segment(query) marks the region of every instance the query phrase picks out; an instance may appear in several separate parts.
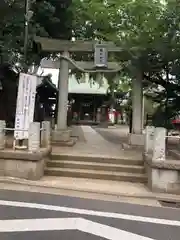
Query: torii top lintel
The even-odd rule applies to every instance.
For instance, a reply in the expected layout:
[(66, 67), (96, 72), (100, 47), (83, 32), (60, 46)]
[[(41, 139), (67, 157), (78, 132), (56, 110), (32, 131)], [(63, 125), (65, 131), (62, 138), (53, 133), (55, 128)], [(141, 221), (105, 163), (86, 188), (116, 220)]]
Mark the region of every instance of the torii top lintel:
[[(54, 39), (42, 37), (35, 36), (34, 39), (35, 42), (40, 44), (41, 46), (42, 51), (51, 52), (60, 52), (64, 51), (75, 52), (94, 52), (94, 48), (97, 43), (96, 41), (84, 41), (80, 40), (74, 41), (64, 40)], [(102, 42), (100, 43), (107, 47), (108, 52), (122, 52), (122, 48), (118, 47), (112, 42)]]

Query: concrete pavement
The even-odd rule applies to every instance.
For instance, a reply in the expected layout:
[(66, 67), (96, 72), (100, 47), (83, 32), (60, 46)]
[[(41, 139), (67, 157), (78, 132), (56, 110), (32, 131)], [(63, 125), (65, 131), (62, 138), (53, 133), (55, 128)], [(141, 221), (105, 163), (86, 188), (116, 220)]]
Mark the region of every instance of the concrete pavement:
[(73, 127), (73, 135), (80, 136), (80, 141), (76, 141), (78, 142), (71, 148), (67, 149), (67, 147), (60, 147), (62, 148), (57, 147), (53, 147), (53, 151), (56, 152), (64, 152), (73, 154), (77, 153), (86, 154), (94, 154), (112, 156), (117, 156), (121, 154), (122, 154), (123, 150), (122, 151), (121, 145), (117, 146), (112, 141), (112, 143), (102, 137), (93, 127), (89, 126), (85, 126), (81, 125), (83, 126), (78, 126), (77, 128)]
[(127, 143), (128, 141), (129, 127), (125, 125), (118, 125), (116, 126), (115, 126), (107, 128), (100, 128), (96, 126), (93, 127), (96, 132), (102, 136), (105, 140), (112, 143), (116, 146), (122, 146), (122, 143)]
[(124, 152), (123, 148), (121, 143), (125, 140), (127, 141), (127, 127), (117, 128), (110, 129), (104, 128), (100, 128), (88, 126), (79, 126), (73, 128), (73, 135), (80, 136), (80, 141), (77, 141), (77, 142), (74, 146), (70, 148), (64, 147), (59, 148), (61, 147), (54, 146), (52, 150), (53, 150), (53, 153), (64, 153), (68, 154), (95, 155), (110, 157), (115, 157), (120, 156), (125, 157), (125, 155), (129, 157), (130, 156), (136, 157), (137, 159), (141, 157), (142, 159), (142, 153), (137, 150), (136, 151), (132, 150), (133, 151)]
[[(148, 205), (159, 206), (158, 200), (162, 200), (176, 202), (180, 202), (180, 196), (167, 194), (159, 194), (150, 192), (144, 184), (140, 183), (101, 180), (77, 178), (63, 177), (56, 177), (44, 176), (41, 180), (37, 181), (31, 181), (20, 179), (4, 177), (0, 177), (0, 188), (6, 186), (6, 188), (10, 188), (13, 184), (13, 188), (23, 189), (36, 188), (44, 188), (49, 191), (49, 190), (56, 191), (60, 192), (65, 191), (71, 194), (72, 192), (76, 196), (77, 194), (83, 196), (85, 195), (89, 197), (93, 196), (93, 198), (104, 198), (117, 201), (121, 201), (120, 200)], [(81, 131), (81, 139), (75, 146), (71, 148), (63, 147), (53, 147), (53, 154), (59, 153), (74, 156), (78, 153), (78, 156), (85, 156), (83, 155), (94, 157), (92, 156), (108, 157), (108, 158), (120, 156), (124, 159), (132, 157), (136, 159), (142, 159), (142, 153), (136, 150), (132, 150), (124, 151), (118, 143), (114, 144), (111, 139), (111, 143), (100, 134), (94, 129), (89, 126), (78, 126), (74, 135), (76, 135)], [(127, 136), (127, 128), (123, 126), (122, 128), (113, 129), (101, 129), (101, 131), (106, 132), (108, 136), (112, 139), (115, 134), (116, 135), (115, 139), (119, 139), (122, 136)]]
[[(73, 178), (59, 177), (44, 177), (39, 181), (28, 181), (19, 179), (7, 178), (0, 178), (0, 189), (10, 189), (15, 190), (13, 189), (28, 191), (33, 191), (37, 192), (39, 191), (47, 193), (47, 192), (54, 193), (56, 192), (62, 195), (64, 191), (66, 195), (77, 196), (88, 198), (100, 199), (104, 199), (113, 201), (117, 201), (135, 203), (144, 205), (159, 206), (161, 205), (156, 198), (156, 196), (151, 193), (143, 184), (139, 183), (138, 184), (126, 182), (106, 181), (90, 179)], [(173, 199), (168, 197), (168, 200)]]
[(39, 240), (40, 238), (57, 240), (61, 239), (90, 240), (97, 240), (104, 239), (117, 240), (121, 239), (136, 240), (178, 240), (180, 233), (180, 210), (162, 208), (156, 207), (140, 206), (132, 204), (105, 201), (62, 196), (57, 196), (49, 194), (35, 193), (15, 191), (0, 190), (0, 240), (16, 240), (29, 239)]
[[(135, 203), (143, 205), (160, 206), (159, 200), (162, 200), (171, 202), (180, 202), (180, 196), (173, 195), (167, 194), (159, 194), (150, 192), (146, 187), (146, 186), (140, 183), (119, 182), (113, 181), (107, 181), (88, 179), (83, 179), (60, 177), (49, 177), (45, 176), (39, 181), (30, 181), (19, 179), (4, 177), (0, 177), (0, 188), (11, 189), (17, 189), (25, 191), (36, 192), (42, 191), (46, 193), (64, 194), (71, 196), (78, 196), (84, 198), (90, 198), (97, 199), (114, 201), (119, 202), (126, 202)], [(83, 141), (83, 135), (81, 141), (75, 147), (71, 148), (53, 148), (53, 153), (59, 152), (69, 154), (79, 154), (84, 155), (84, 154), (93, 156), (99, 154), (99, 156), (110, 156), (108, 157), (116, 156), (120, 154), (123, 158), (127, 157), (127, 152), (121, 149), (121, 148), (117, 143), (115, 147), (111, 140), (111, 144), (93, 129), (90, 127), (86, 126), (83, 132), (85, 133), (84, 136), (85, 141)], [(142, 154), (137, 151), (129, 150), (129, 154), (138, 158)], [(117, 131), (113, 129), (114, 133)]]
[(65, 194), (71, 196), (78, 196), (83, 198), (104, 199), (112, 201), (121, 202), (138, 203), (136, 204), (155, 206), (160, 206), (159, 201), (164, 201), (169, 202), (180, 203), (180, 195), (161, 193), (153, 193), (148, 190), (146, 186), (140, 183), (119, 182), (113, 181), (107, 181), (88, 179), (71, 178), (61, 177), (44, 177), (39, 181), (29, 181), (20, 179), (10, 178), (4, 178), (0, 177), (0, 189), (18, 190), (25, 191), (38, 192), (40, 191), (46, 193), (61, 194), (59, 195)]

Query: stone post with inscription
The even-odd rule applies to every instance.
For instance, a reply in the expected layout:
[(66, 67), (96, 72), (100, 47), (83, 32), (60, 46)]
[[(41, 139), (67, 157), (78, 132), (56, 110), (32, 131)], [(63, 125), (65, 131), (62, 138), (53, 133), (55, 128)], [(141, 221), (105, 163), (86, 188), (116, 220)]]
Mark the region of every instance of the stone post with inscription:
[(157, 129), (156, 127), (154, 133), (153, 150), (153, 154), (152, 161), (156, 162), (157, 161), (164, 161), (166, 157), (165, 154), (166, 156), (166, 138), (167, 130), (165, 128), (161, 127), (157, 127)]
[(169, 160), (166, 156), (166, 145), (167, 131), (165, 128), (161, 127), (157, 127), (154, 132), (153, 151), (152, 156), (150, 155), (146, 157), (145, 162), (145, 166), (147, 174), (148, 180), (148, 186), (152, 191), (161, 192), (175, 193), (177, 188), (178, 190), (179, 188), (179, 182), (180, 166), (179, 161), (173, 160)]
[(145, 145), (144, 147), (145, 155), (150, 154), (152, 154), (153, 150), (154, 137), (155, 127), (153, 126), (146, 126), (145, 133)]
[(50, 144), (51, 132), (51, 125), (50, 121), (43, 121), (42, 124), (41, 139), (41, 143), (42, 147), (46, 147), (46, 148), (50, 146), (51, 142)]
[(29, 131), (28, 146), (28, 148), (29, 152), (35, 153), (33, 152), (39, 152), (40, 150), (40, 123), (38, 122), (32, 122), (31, 124), (30, 122)]

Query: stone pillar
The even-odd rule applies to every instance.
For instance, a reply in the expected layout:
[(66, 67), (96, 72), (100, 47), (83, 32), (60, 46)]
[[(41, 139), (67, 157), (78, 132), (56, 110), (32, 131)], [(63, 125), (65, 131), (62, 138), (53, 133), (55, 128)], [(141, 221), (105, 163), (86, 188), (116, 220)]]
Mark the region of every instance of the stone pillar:
[(31, 124), (30, 122), (29, 131), (28, 146), (28, 150), (31, 152), (39, 152), (40, 150), (40, 123), (38, 122), (32, 122)]
[(142, 129), (144, 129), (144, 124), (145, 120), (144, 122), (145, 114), (145, 100), (144, 91), (142, 94)]
[(151, 154), (153, 150), (154, 138), (155, 127), (153, 126), (146, 126), (145, 133), (145, 155), (146, 155), (150, 153)]
[[(59, 85), (59, 92), (58, 107), (57, 126), (57, 130), (65, 130), (67, 127), (67, 113), (68, 95), (68, 89), (69, 71), (69, 64), (67, 60), (61, 59), (60, 62), (59, 82), (58, 87)], [(63, 56), (68, 57), (69, 57), (69, 53), (64, 51)]]
[(5, 133), (4, 129), (6, 124), (4, 120), (0, 120), (0, 150), (3, 150), (5, 147)]
[(133, 78), (132, 81), (132, 116), (132, 132), (135, 134), (142, 134), (142, 102), (143, 98), (142, 93), (142, 77), (140, 73), (138, 76), (137, 74), (137, 78)]
[(165, 154), (166, 156), (166, 137), (167, 131), (166, 129), (161, 127), (156, 127), (158, 128), (155, 128), (154, 136), (153, 149), (153, 154), (152, 161), (156, 162), (159, 161), (164, 161), (166, 157)]
[(42, 146), (47, 148), (48, 147), (49, 147), (51, 143), (50, 144), (51, 130), (51, 125), (50, 121), (43, 121), (42, 124), (41, 139), (41, 144)]
[(52, 129), (55, 129), (55, 117), (53, 117), (51, 121), (51, 125)]
[(132, 134), (130, 134), (129, 142), (133, 145), (144, 145), (144, 137), (142, 133), (142, 103), (143, 97), (142, 90), (142, 75), (143, 74), (139, 73), (132, 79)]
[[(70, 138), (71, 131), (67, 129), (67, 118), (68, 98), (68, 91), (69, 71), (69, 65), (68, 61), (64, 59), (60, 59), (60, 67), (58, 84), (59, 92), (58, 106), (57, 121), (57, 127), (52, 136), (54, 142), (59, 143), (63, 142), (67, 142), (71, 139)], [(69, 57), (69, 53), (67, 52), (63, 52), (63, 56), (68, 57)]]
[(155, 129), (153, 148), (153, 156), (146, 159), (145, 166), (146, 171), (148, 179), (148, 186), (151, 190), (152, 191), (159, 192), (174, 193), (178, 193), (179, 191), (179, 166), (178, 161), (174, 160), (173, 161), (166, 159), (166, 143), (167, 131), (165, 128), (159, 127)]

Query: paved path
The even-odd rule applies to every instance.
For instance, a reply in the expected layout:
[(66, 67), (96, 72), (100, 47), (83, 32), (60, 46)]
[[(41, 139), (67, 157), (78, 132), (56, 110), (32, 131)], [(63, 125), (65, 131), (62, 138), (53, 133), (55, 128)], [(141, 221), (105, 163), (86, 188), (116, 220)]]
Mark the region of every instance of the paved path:
[(118, 146), (113, 144), (114, 143), (109, 142), (105, 139), (94, 129), (90, 126), (85, 126), (81, 125), (83, 126), (77, 126), (79, 127), (75, 130), (73, 131), (77, 133), (78, 128), (81, 128), (80, 135), (82, 135), (82, 131), (84, 136), (85, 141), (78, 141), (75, 145), (74, 147), (67, 149), (67, 147), (60, 147), (62, 148), (57, 147), (53, 147), (53, 151), (56, 152), (64, 152), (74, 154), (80, 153), (83, 154), (92, 154), (117, 156), (120, 154), (121, 154), (122, 148), (121, 150), (121, 145)]
[(74, 146), (70, 148), (64, 147), (60, 147), (54, 146), (52, 150), (54, 154), (60, 153), (64, 154), (77, 155), (81, 154), (82, 155), (100, 156), (109, 157), (118, 157), (120, 156), (125, 159), (127, 158), (140, 159), (142, 158), (142, 153), (137, 151), (131, 150), (133, 151), (125, 151), (122, 149), (122, 145), (121, 143), (117, 144), (119, 143), (114, 144), (114, 142), (104, 138), (97, 130), (90, 126), (79, 126), (81, 129), (80, 133), (82, 136), (82, 131), (85, 141), (83, 142), (82, 140), (77, 142)]
[(104, 240), (102, 239), (117, 240), (123, 239), (132, 240), (179, 240), (180, 232), (180, 212), (179, 210), (142, 206), (123, 203), (109, 202), (97, 200), (92, 200), (63, 196), (51, 195), (38, 193), (20, 192), (14, 191), (0, 190), (0, 240), (37, 240), (41, 239), (46, 240), (72, 239), (77, 240)]
[(107, 128), (100, 128), (95, 126), (93, 127), (96, 131), (98, 133), (107, 141), (113, 143), (114, 145), (118, 145), (121, 146), (121, 143), (126, 143), (128, 138), (129, 128), (126, 126), (122, 125), (122, 126)]

